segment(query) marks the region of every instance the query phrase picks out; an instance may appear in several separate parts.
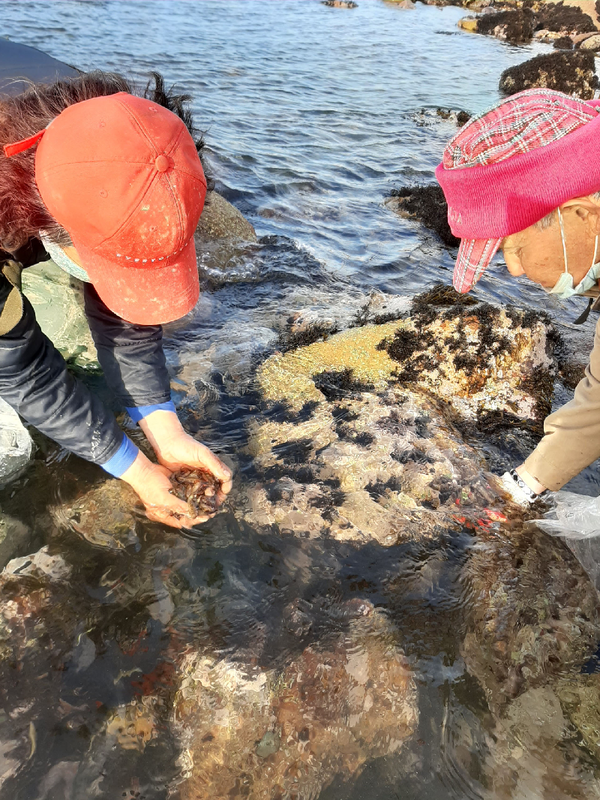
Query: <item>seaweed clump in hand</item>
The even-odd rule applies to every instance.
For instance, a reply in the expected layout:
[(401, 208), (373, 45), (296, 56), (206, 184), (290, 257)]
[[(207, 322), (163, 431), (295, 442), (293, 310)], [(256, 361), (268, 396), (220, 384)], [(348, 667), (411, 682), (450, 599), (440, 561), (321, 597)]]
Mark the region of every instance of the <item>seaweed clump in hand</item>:
[(196, 518), (201, 516), (214, 514), (218, 507), (218, 496), (221, 489), (221, 483), (210, 471), (200, 468), (183, 468), (171, 474), (170, 479), (172, 485), (171, 494), (188, 503), (190, 517)]

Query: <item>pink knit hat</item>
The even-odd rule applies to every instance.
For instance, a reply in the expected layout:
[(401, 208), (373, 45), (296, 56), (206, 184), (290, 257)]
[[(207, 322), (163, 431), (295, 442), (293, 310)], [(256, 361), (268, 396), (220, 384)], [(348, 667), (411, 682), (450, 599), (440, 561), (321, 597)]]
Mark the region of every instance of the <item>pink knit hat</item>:
[(462, 239), (454, 271), (453, 282), (457, 292), (468, 292), (480, 278), (505, 237), (529, 227), (568, 200), (600, 191), (600, 114), (596, 108), (600, 101), (587, 102), (548, 89), (529, 89), (501, 102), (485, 113), (469, 121), (446, 146), (442, 162), (436, 170), (436, 177), (444, 192), (448, 205), (448, 220), (453, 234)]

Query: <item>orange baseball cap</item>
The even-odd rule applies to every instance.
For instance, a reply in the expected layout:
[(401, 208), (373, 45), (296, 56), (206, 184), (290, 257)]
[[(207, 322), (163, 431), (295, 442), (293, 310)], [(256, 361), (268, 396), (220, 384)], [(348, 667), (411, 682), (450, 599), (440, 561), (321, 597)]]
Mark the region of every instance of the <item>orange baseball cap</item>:
[(35, 178), (42, 200), (50, 213), (68, 232), (93, 285), (107, 307), (127, 321), (143, 325), (166, 323), (182, 317), (194, 307), (199, 297), (199, 282), (194, 240), (194, 233), (204, 205), (207, 184), (193, 139), (178, 115), (153, 102), (127, 93), (119, 93), (86, 100), (69, 106), (56, 117), (45, 130), (22, 142), (4, 147), (7, 157), (38, 143), (35, 159)]

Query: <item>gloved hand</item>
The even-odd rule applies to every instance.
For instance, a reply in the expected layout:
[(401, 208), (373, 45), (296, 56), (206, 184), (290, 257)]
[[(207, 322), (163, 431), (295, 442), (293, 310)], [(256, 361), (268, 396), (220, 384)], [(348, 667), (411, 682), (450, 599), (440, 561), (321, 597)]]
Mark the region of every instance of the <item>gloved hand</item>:
[(542, 496), (546, 494), (546, 490), (537, 495), (525, 482), (521, 476), (517, 474), (516, 470), (511, 470), (504, 473), (501, 477), (501, 485), (514, 502), (523, 507), (526, 507), (530, 505)]

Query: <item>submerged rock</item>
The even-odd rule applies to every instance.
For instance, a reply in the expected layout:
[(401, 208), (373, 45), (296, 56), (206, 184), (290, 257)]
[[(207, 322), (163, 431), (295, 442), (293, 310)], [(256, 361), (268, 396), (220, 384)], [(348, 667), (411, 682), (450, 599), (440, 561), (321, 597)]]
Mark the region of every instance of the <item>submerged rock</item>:
[[(547, 88), (575, 96), (585, 100), (593, 98), (598, 84), (598, 78), (595, 72), (595, 61), (593, 53), (580, 50), (571, 52), (559, 52), (541, 55), (506, 70), (501, 75), (499, 89), (505, 95), (511, 95), (529, 88)], [(600, 49), (600, 36), (597, 36), (599, 44)]]
[[(472, 796), (482, 796), (481, 791), (485, 786), (485, 796), (500, 800), (515, 798), (551, 798), (557, 800), (598, 800), (600, 791), (593, 760), (577, 740), (576, 728), (563, 700), (560, 688), (554, 684), (529, 689), (508, 704), (500, 716), (479, 718), (464, 707), (453, 709), (454, 715), (448, 715), (445, 759), (452, 764), (453, 774), (460, 784), (472, 788)], [(575, 676), (573, 681), (585, 680), (587, 676)]]
[(177, 789), (182, 800), (203, 797), (224, 800), (238, 795), (267, 800), (272, 798), (315, 797), (336, 778), (348, 779), (357, 776), (368, 760), (397, 753), (415, 730), (418, 718), (416, 686), (384, 614), (374, 611), (366, 617), (352, 621), (346, 632), (329, 637), (305, 648), (300, 655), (291, 659), (282, 670), (262, 670), (192, 653), (186, 656), (181, 668), (184, 677), (176, 696), (174, 722), (182, 748), (180, 760), (186, 778)]
[(583, 743), (593, 758), (597, 760), (600, 746), (600, 673), (574, 675), (563, 679), (558, 683), (557, 692), (559, 700), (565, 715), (577, 730)]
[(107, 478), (100, 484), (68, 502), (64, 502), (49, 509), (52, 520), (58, 529), (66, 529), (74, 532), (95, 546), (115, 550), (121, 550), (128, 546), (139, 544), (138, 533), (142, 513), (137, 508), (139, 499), (133, 490), (121, 481)]
[(23, 555), (29, 552), (31, 547), (34, 536), (33, 531), (25, 524), (21, 521), (5, 514), (0, 513), (0, 570), (3, 569), (10, 560)]
[(574, 668), (579, 668), (595, 651), (600, 631), (600, 600), (582, 567), (563, 542), (535, 530), (517, 530), (513, 533), (507, 531), (503, 539), (481, 533), (481, 541), (467, 565), (464, 581), (469, 588), (469, 629), (462, 645), (462, 654), (469, 671), (480, 682), (493, 713), (499, 714), (507, 703), (530, 689), (546, 685)]

